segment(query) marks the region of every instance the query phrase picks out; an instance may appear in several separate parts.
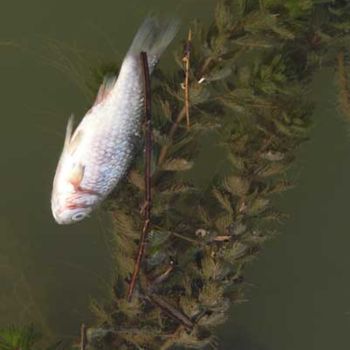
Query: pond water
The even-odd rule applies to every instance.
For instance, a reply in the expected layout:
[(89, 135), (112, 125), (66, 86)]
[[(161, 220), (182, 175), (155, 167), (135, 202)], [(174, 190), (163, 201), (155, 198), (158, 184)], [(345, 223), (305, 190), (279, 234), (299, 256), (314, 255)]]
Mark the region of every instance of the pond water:
[[(106, 221), (100, 212), (89, 220), (78, 225), (61, 227), (55, 224), (51, 216), (49, 201), (52, 179), (63, 142), (66, 120), (71, 113), (81, 115), (88, 107), (86, 96), (75, 81), (61, 70), (55, 68), (54, 62), (59, 62), (58, 51), (53, 51), (52, 46), (80, 53), (78, 57), (92, 56), (111, 62), (122, 57), (136, 29), (144, 17), (152, 11), (169, 14), (177, 13), (183, 20), (184, 27), (193, 17), (205, 21), (211, 17), (214, 4), (214, 0), (147, 0), (109, 0), (102, 3), (81, 1), (33, 0), (29, 2), (16, 0), (3, 5), (0, 15), (0, 58), (2, 123), (0, 142), (1, 161), (0, 246), (0, 327), (8, 324), (33, 321), (48, 335), (69, 338), (76, 334), (82, 321), (89, 322), (92, 318), (88, 308), (92, 297), (101, 300), (106, 297), (111, 272)], [(350, 137), (341, 118), (337, 113), (333, 90), (333, 72), (324, 72), (318, 76), (314, 85), (314, 94), (317, 105), (312, 140), (301, 149), (295, 178), (298, 186), (281, 200), (280, 205), (292, 216), (281, 229), (281, 236), (267, 244), (262, 256), (251, 264), (247, 278), (254, 286), (249, 290), (249, 303), (234, 307), (229, 321), (220, 331), (222, 342), (221, 349), (258, 350), (293, 350), (328, 349), (336, 344), (338, 349), (346, 347), (350, 342), (347, 335), (350, 324), (350, 280), (347, 273), (350, 260), (346, 245), (350, 243), (348, 211)]]
[(313, 119), (314, 123), (310, 141), (303, 145), (293, 176), (297, 186), (280, 200), (280, 207), (291, 216), (280, 230), (281, 234), (267, 244), (261, 256), (251, 264), (247, 274), (247, 279), (252, 285), (248, 294), (249, 301), (233, 308), (230, 320), (221, 331), (222, 341), (226, 344), (223, 349), (258, 350), (307, 350), (314, 349), (323, 350), (335, 348), (344, 349), (349, 347), (350, 303), (348, 296), (350, 292), (350, 281), (348, 271), (350, 264), (350, 256), (348, 252), (349, 236), (349, 207), (348, 203), (350, 167), (349, 157), (350, 151), (349, 129), (337, 111), (335, 88), (334, 71), (323, 71), (315, 77), (312, 88), (316, 108)]
[(211, 16), (213, 2), (209, 0), (164, 1), (158, 0), (132, 0), (128, 1), (112, 0), (101, 3), (80, 0), (76, 1), (33, 0), (29, 2), (16, 1), (7, 2), (0, 14), (0, 65), (2, 100), (2, 122), (0, 142), (2, 164), (1, 168), (0, 255), (0, 326), (15, 322), (37, 322), (45, 334), (69, 337), (77, 333), (81, 321), (88, 322), (91, 316), (88, 309), (91, 297), (103, 298), (110, 282), (111, 264), (109, 257), (106, 221), (98, 214), (92, 219), (75, 226), (61, 227), (54, 223), (49, 205), (52, 180), (63, 143), (66, 124), (69, 114), (82, 115), (89, 106), (86, 96), (72, 76), (63, 72), (69, 64), (65, 62), (61, 70), (55, 67), (62, 62), (59, 53), (79, 52), (74, 58), (84, 61), (84, 55), (108, 62), (120, 62), (136, 30), (147, 14), (153, 11), (181, 17), (184, 25), (195, 17), (205, 20)]

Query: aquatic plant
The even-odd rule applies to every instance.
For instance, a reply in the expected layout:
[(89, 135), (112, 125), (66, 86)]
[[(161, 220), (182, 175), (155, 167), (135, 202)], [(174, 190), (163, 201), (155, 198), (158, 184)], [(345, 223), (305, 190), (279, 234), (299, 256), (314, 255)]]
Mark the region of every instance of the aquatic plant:
[[(341, 0), (287, 0), (231, 0), (218, 2), (212, 25), (206, 27), (194, 22), (191, 26), (191, 34), (184, 39), (185, 49), (179, 48), (176, 58), (177, 69), (172, 72), (156, 71), (152, 80), (153, 134), (151, 181), (153, 195), (150, 227), (145, 255), (131, 301), (127, 300), (130, 277), (133, 271), (143, 220), (145, 186), (144, 159), (141, 149), (127, 176), (103, 206), (110, 214), (113, 226), (111, 242), (115, 263), (110, 300), (103, 305), (94, 302), (91, 307), (96, 316), (96, 323), (82, 332), (80, 349), (167, 349), (177, 347), (200, 349), (218, 344), (213, 331), (225, 321), (230, 305), (244, 301), (244, 267), (259, 253), (264, 242), (274, 236), (284, 216), (273, 204), (276, 196), (292, 187), (286, 172), (295, 160), (298, 147), (307, 139), (313, 108), (309, 95), (309, 84), (316, 69), (326, 65), (338, 65), (341, 72), (339, 53), (349, 39), (350, 17), (350, 4)], [(211, 175), (205, 184), (197, 182), (194, 175), (200, 171), (198, 159), (203, 156), (201, 149), (209, 136), (213, 143), (212, 149), (223, 161), (217, 169), (208, 161), (203, 170)], [(342, 83), (344, 97), (348, 95), (346, 77), (343, 73)], [(97, 91), (97, 81), (93, 89)]]
[(13, 326), (0, 330), (0, 350), (15, 350), (20, 349), (27, 350), (32, 349), (33, 345), (41, 338), (40, 334), (35, 330), (33, 326), (23, 327), (23, 328)]
[(48, 347), (42, 346), (38, 346), (38, 344), (42, 339), (42, 335), (32, 324), (27, 326), (10, 326), (6, 328), (0, 329), (0, 350), (59, 350), (61, 342), (55, 344)]
[[(118, 187), (105, 206), (113, 220), (113, 241), (115, 264), (115, 277), (112, 300), (108, 305), (92, 305), (99, 321), (87, 331), (87, 348), (150, 349), (166, 349), (178, 346), (193, 348), (215, 347), (216, 340), (212, 332), (215, 327), (224, 322), (230, 305), (244, 299), (244, 268), (259, 252), (263, 243), (274, 235), (277, 225), (285, 216), (273, 206), (274, 196), (292, 187), (285, 174), (294, 160), (298, 146), (307, 139), (313, 107), (309, 100), (308, 87), (314, 70), (323, 65), (335, 64), (339, 49), (349, 37), (350, 10), (348, 3), (341, 1), (232, 1), (218, 2), (213, 23), (207, 29), (195, 22), (191, 27), (192, 31), (190, 59), (181, 48), (175, 58), (179, 69), (173, 74), (157, 71), (153, 83), (153, 111), (152, 188), (153, 194), (151, 224), (147, 247), (136, 290), (130, 303), (126, 298), (142, 225), (141, 211), (145, 191), (142, 154), (138, 157), (124, 182)], [(209, 133), (217, 143), (215, 147), (227, 165), (215, 172), (204, 188), (188, 175), (189, 170), (195, 172), (200, 146)], [(184, 120), (188, 115), (186, 100), (190, 102), (190, 128)], [(186, 79), (188, 84), (189, 100), (184, 89)]]

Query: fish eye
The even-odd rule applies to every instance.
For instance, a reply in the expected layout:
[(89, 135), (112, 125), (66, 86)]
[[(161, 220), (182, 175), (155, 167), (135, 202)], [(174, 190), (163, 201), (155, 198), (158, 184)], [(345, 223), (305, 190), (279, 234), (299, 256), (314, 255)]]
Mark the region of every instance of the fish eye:
[(72, 217), (72, 220), (75, 221), (80, 221), (86, 217), (88, 215), (84, 212), (77, 212), (79, 213), (75, 213)]

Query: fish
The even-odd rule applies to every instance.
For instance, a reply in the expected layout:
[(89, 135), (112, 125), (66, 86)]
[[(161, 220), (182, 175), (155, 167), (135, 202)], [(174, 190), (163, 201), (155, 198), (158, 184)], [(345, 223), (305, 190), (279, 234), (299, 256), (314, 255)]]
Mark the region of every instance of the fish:
[(68, 119), (63, 149), (60, 156), (54, 177), (51, 196), (51, 208), (54, 219), (59, 224), (70, 224), (78, 222), (88, 217), (91, 213), (111, 192), (125, 175), (137, 150), (137, 145), (140, 139), (144, 100), (144, 83), (143, 70), (140, 56), (142, 51), (147, 54), (150, 75), (154, 69), (160, 57), (176, 35), (180, 22), (176, 19), (163, 20), (153, 17), (147, 17), (138, 30), (123, 60), (118, 77), (114, 76), (105, 77), (98, 91), (96, 99), (93, 105), (87, 112), (75, 130), (73, 116)]

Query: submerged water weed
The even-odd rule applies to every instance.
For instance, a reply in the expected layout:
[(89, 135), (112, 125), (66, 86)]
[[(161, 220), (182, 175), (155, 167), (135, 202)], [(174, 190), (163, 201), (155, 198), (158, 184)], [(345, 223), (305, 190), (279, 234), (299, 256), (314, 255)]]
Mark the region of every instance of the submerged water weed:
[[(230, 305), (244, 301), (244, 268), (260, 251), (263, 243), (274, 235), (278, 224), (285, 216), (273, 207), (274, 196), (287, 190), (293, 185), (287, 179), (287, 170), (294, 161), (297, 148), (307, 139), (313, 108), (309, 101), (308, 88), (313, 72), (324, 64), (336, 64), (339, 51), (349, 39), (350, 9), (346, 1), (229, 0), (218, 3), (212, 24), (207, 28), (195, 22), (191, 26), (192, 40), (188, 78), (184, 76), (183, 47), (179, 48), (176, 58), (178, 69), (171, 74), (157, 69), (153, 78), (153, 113), (152, 186), (153, 196), (151, 226), (145, 257), (134, 295), (130, 303), (126, 299), (130, 276), (132, 272), (140, 233), (143, 224), (140, 212), (144, 199), (143, 156), (140, 152), (127, 177), (105, 204), (104, 208), (110, 213), (113, 224), (112, 240), (115, 268), (111, 300), (104, 306), (94, 302), (92, 309), (96, 315), (96, 324), (87, 329), (81, 349), (168, 349), (176, 347), (204, 349), (217, 346), (217, 340), (213, 334), (214, 329), (225, 321)], [(204, 189), (187, 175), (188, 170), (196, 169), (200, 143), (209, 133), (215, 135), (227, 165), (225, 171), (216, 171)], [(183, 92), (185, 77), (188, 81), (189, 95)], [(185, 121), (189, 114), (191, 123)], [(191, 108), (188, 113), (186, 100)]]
[(21, 328), (12, 326), (1, 330), (0, 333), (0, 349), (6, 349), (11, 350), (20, 349), (27, 350), (31, 349), (37, 342), (42, 336), (35, 330), (33, 326), (30, 326)]
[(62, 343), (60, 342), (54, 344), (50, 346), (41, 346), (39, 345), (43, 337), (41, 333), (39, 333), (33, 325), (18, 327), (20, 326), (11, 326), (4, 328), (0, 330), (0, 349), (3, 350), (61, 350), (65, 349), (70, 350), (66, 347), (61, 347)]
[[(316, 1), (288, 2), (276, 0), (264, 1), (232, 1), (219, 1), (213, 22), (207, 29), (195, 22), (192, 26), (191, 63), (189, 69), (190, 128), (186, 126), (186, 103), (183, 90), (184, 73), (182, 63), (183, 49), (177, 55), (178, 71), (170, 75), (158, 70), (153, 81), (154, 111), (153, 115), (154, 135), (152, 178), (153, 202), (151, 232), (135, 295), (129, 304), (126, 300), (129, 279), (132, 272), (142, 220), (140, 214), (144, 194), (143, 175), (143, 156), (139, 156), (125, 181), (104, 206), (111, 214), (114, 226), (113, 237), (115, 268), (114, 296), (109, 305), (93, 307), (100, 318), (95, 327), (91, 327), (87, 336), (87, 349), (166, 349), (174, 347), (195, 348), (216, 347), (217, 339), (211, 334), (214, 328), (225, 321), (229, 305), (243, 301), (244, 268), (259, 252), (263, 243), (274, 235), (275, 225), (284, 217), (272, 205), (274, 195), (292, 187), (286, 179), (286, 172), (294, 160), (297, 147), (307, 139), (313, 107), (309, 102), (308, 87), (313, 71), (323, 63), (335, 63), (337, 50), (349, 38), (347, 26), (350, 22), (349, 6), (342, 1)], [(199, 142), (208, 133), (217, 133), (230, 171), (216, 173), (204, 191), (185, 176), (187, 170), (196, 166)]]

